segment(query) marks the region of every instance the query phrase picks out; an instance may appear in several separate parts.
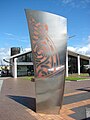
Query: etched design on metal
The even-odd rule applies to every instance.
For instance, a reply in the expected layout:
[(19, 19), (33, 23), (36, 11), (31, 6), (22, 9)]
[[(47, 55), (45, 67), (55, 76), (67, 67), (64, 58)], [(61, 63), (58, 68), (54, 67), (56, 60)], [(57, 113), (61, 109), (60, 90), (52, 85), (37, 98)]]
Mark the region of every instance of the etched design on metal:
[(38, 22), (31, 16), (30, 15), (29, 26), (31, 29), (32, 46), (33, 50), (32, 48), (33, 52), (32, 50), (34, 56), (35, 62), (35, 77), (40, 77), (38, 78), (44, 77), (42, 78), (46, 77), (50, 77), (54, 76), (54, 75), (59, 73), (60, 71), (64, 70), (64, 65), (60, 65), (60, 59), (56, 48), (51, 38), (48, 34), (48, 29), (49, 29), (47, 24), (45, 22), (45, 24)]

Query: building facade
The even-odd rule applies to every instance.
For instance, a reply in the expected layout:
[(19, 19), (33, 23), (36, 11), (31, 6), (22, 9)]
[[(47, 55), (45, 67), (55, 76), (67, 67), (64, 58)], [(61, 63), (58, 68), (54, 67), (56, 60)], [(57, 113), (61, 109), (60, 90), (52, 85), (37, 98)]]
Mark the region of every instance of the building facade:
[(69, 74), (78, 73), (79, 76), (81, 72), (82, 73), (86, 73), (87, 71), (85, 67), (85, 65), (89, 65), (90, 63), (90, 58), (88, 56), (84, 55), (74, 52), (68, 50), (66, 54), (66, 76), (67, 78)]
[(15, 78), (17, 78), (19, 76), (26, 76), (30, 74), (31, 73), (32, 74), (34, 72), (32, 58), (32, 54), (30, 50), (29, 52), (21, 53), (10, 57), (10, 69), (11, 75)]
[[(21, 53), (20, 53), (16, 55), (11, 56), (10, 59), (10, 69), (11, 75), (15, 78), (17, 78), (19, 76), (24, 76), (29, 74), (29, 73), (33, 74), (34, 70), (33, 63), (32, 55), (32, 51), (27, 51), (29, 52)], [(79, 54), (75, 52), (69, 51), (69, 49), (66, 53), (66, 77), (70, 76), (69, 75), (69, 74), (78, 73), (79, 76), (81, 74), (79, 73), (83, 73), (87, 72), (85, 68), (85, 65), (89, 65), (90, 63), (90, 57), (80, 54)]]

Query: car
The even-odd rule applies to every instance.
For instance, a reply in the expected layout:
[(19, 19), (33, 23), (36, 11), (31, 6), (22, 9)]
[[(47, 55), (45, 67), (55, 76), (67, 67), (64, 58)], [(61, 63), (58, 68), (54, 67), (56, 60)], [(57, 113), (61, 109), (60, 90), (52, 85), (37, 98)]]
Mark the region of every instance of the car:
[(34, 71), (32, 69), (31, 71), (27, 71), (27, 75), (30, 76), (34, 76)]
[(2, 70), (1, 72), (1, 76), (4, 77), (8, 76), (7, 75), (7, 71), (6, 70)]

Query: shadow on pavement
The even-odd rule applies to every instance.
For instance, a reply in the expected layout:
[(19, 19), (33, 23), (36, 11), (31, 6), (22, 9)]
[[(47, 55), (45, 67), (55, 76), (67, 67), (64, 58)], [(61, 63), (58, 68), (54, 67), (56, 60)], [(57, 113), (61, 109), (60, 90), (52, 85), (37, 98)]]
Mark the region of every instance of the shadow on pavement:
[(79, 88), (81, 89), (77, 89), (75, 90), (85, 91), (90, 92), (90, 89), (86, 88)]
[(27, 107), (35, 112), (36, 112), (36, 99), (34, 98), (23, 96), (16, 96), (8, 95), (6, 96), (13, 100), (25, 106), (26, 107)]
[(82, 120), (90, 120), (90, 116), (89, 118), (81, 119)]

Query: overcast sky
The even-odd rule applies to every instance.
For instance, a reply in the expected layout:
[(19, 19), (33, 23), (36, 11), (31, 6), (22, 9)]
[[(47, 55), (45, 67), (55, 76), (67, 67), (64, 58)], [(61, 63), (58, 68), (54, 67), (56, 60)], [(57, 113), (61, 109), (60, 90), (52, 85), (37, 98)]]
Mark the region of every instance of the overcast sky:
[(90, 0), (0, 0), (0, 62), (4, 57), (8, 57), (10, 54), (10, 48), (13, 47), (20, 47), (24, 49), (25, 50), (29, 49), (31, 47), (28, 29), (27, 22), (24, 9), (28, 9), (45, 11), (60, 15), (66, 17), (68, 21), (68, 36), (76, 35), (72, 39), (68, 40), (68, 48), (71, 50), (79, 52), (83, 54), (90, 54)]

